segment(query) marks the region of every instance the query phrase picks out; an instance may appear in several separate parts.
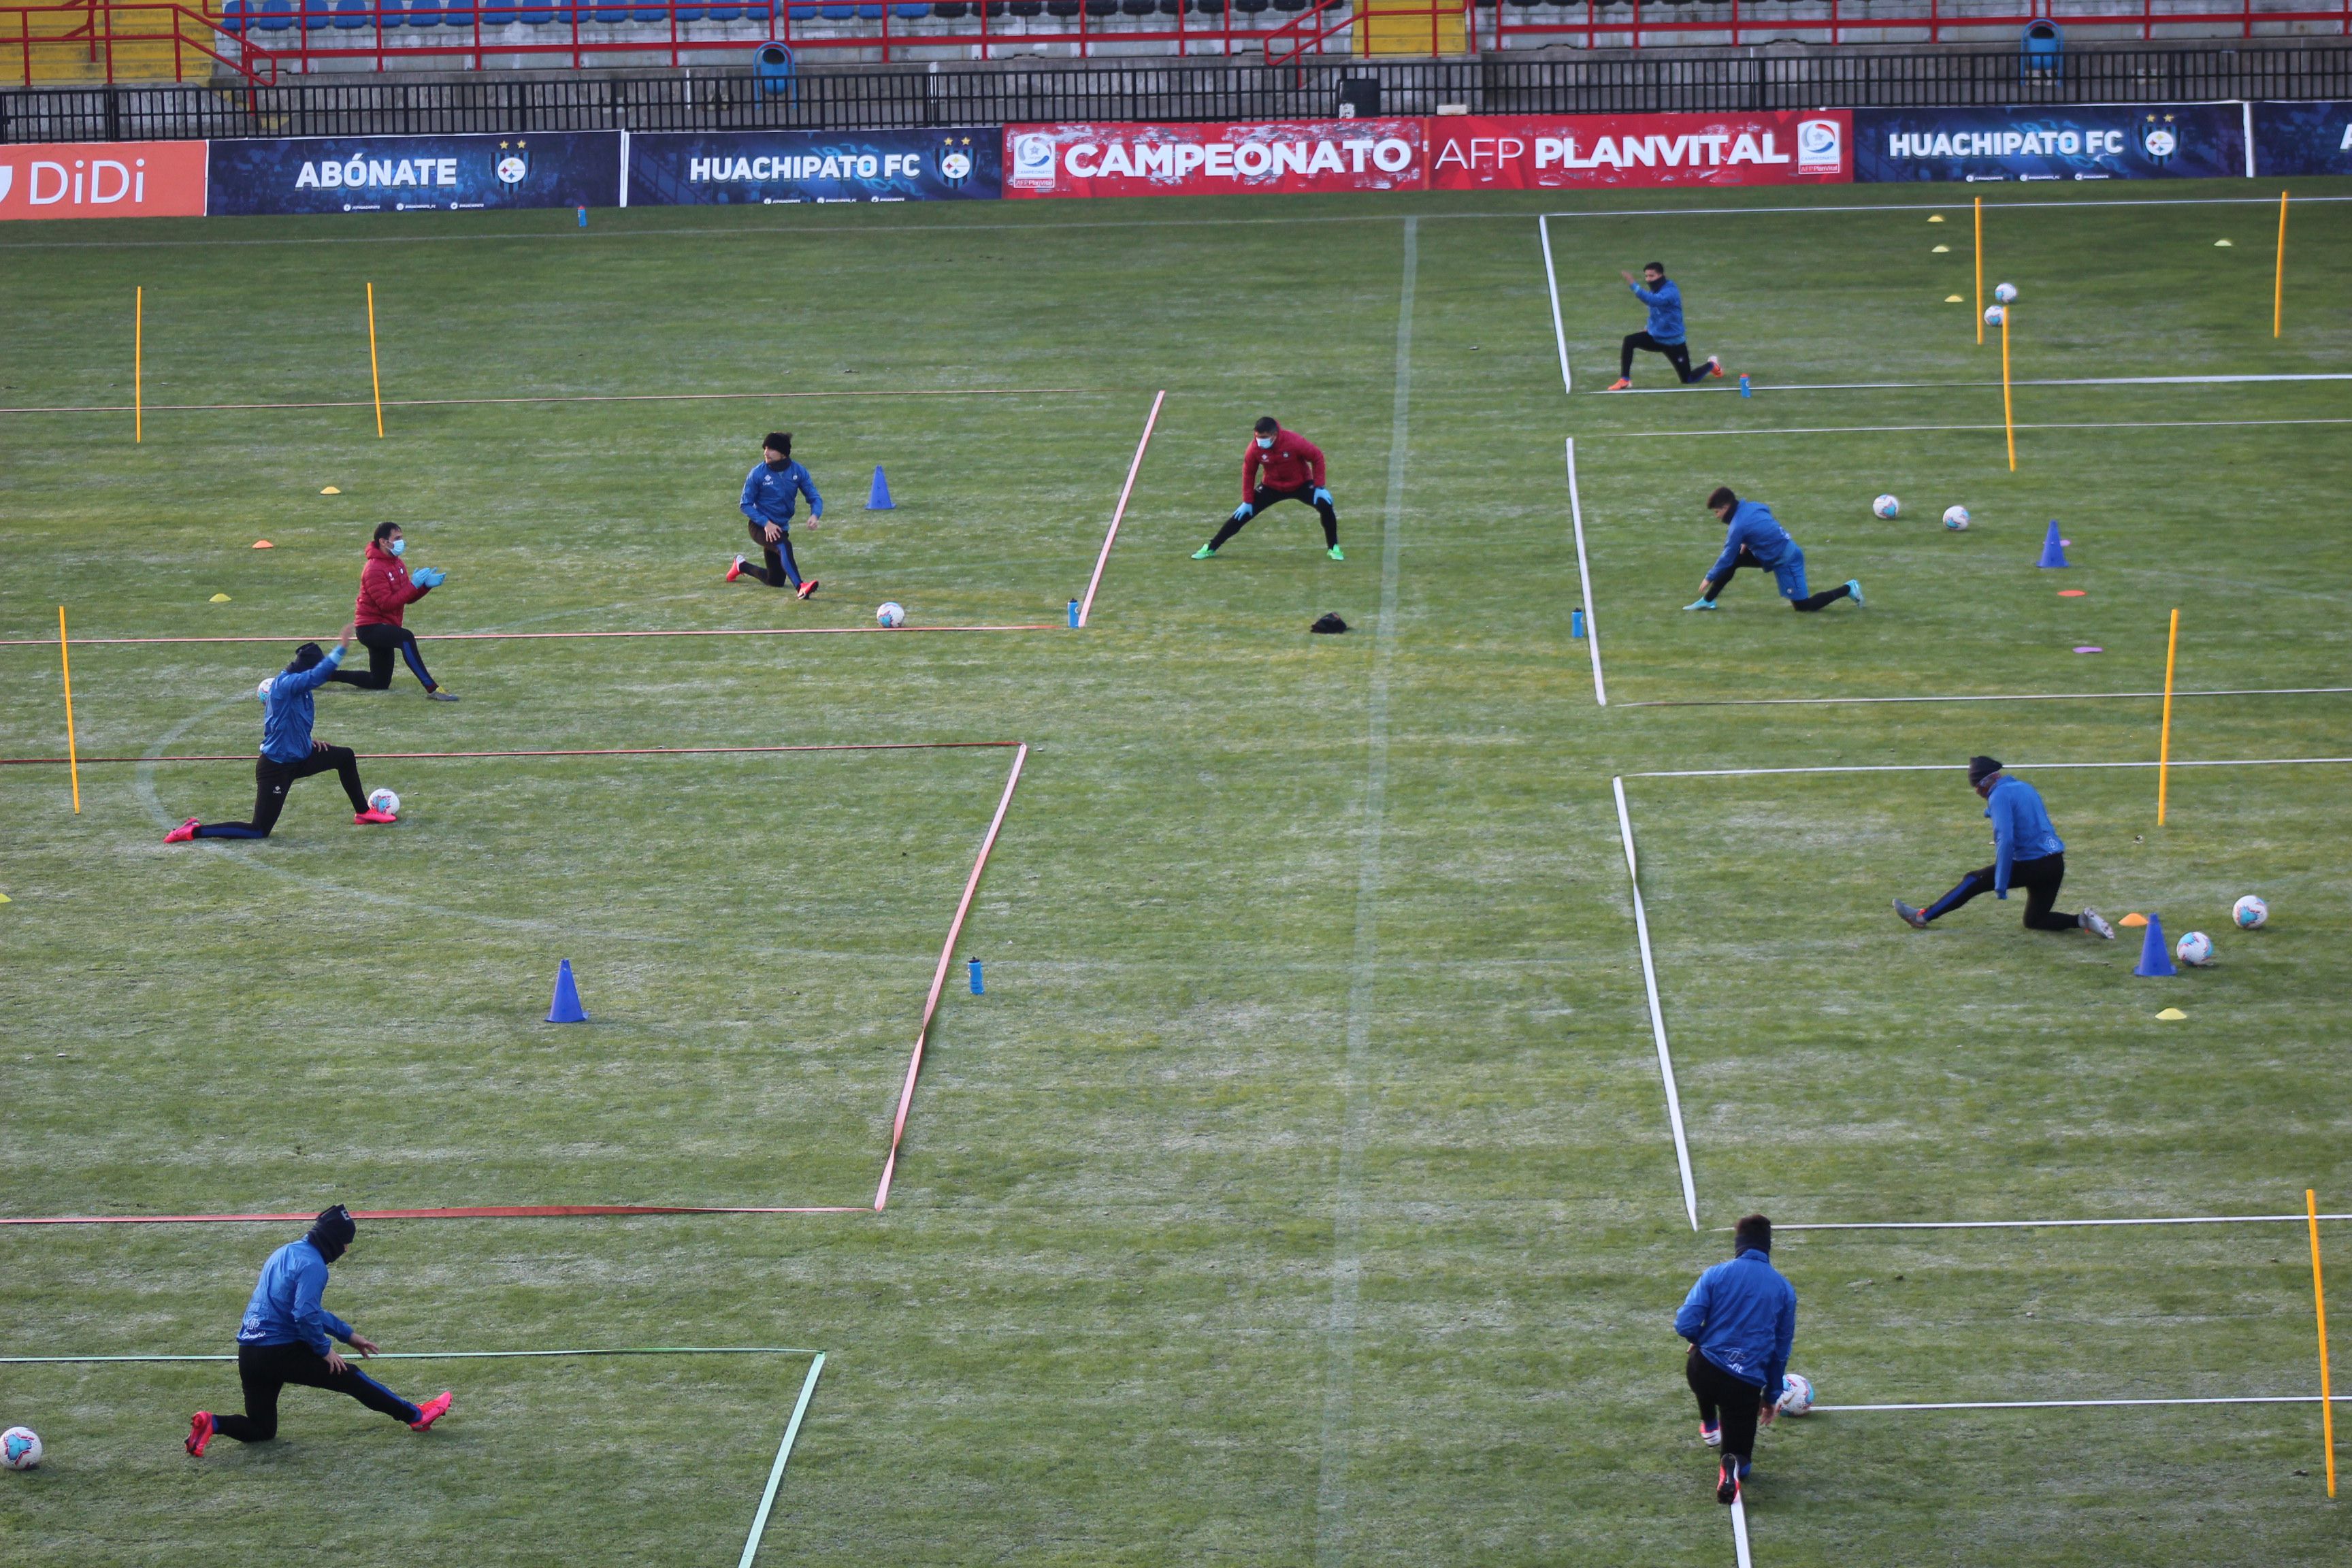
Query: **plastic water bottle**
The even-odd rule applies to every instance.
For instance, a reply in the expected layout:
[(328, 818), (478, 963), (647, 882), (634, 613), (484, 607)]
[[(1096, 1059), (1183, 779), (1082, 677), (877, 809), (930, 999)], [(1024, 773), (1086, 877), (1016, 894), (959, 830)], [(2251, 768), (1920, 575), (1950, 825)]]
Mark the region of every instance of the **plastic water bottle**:
[(1075, 598), (1068, 601), (1068, 625), (1073, 629), (1078, 628), (1080, 625), (1079, 614), (1081, 602)]
[(1584, 623), (1585, 619), (1583, 608), (1578, 606), (1572, 610), (1571, 622), (1571, 639), (1582, 639), (1585, 635)]
[(587, 208), (583, 205), (577, 207), (578, 226), (584, 229), (587, 226)]
[(976, 957), (968, 959), (969, 980), (971, 994), (976, 995), (984, 994), (982, 979), (982, 962)]
[(1753, 397), (1749, 374), (1746, 373), (1741, 373), (1738, 377), (1739, 395), (1744, 398)]

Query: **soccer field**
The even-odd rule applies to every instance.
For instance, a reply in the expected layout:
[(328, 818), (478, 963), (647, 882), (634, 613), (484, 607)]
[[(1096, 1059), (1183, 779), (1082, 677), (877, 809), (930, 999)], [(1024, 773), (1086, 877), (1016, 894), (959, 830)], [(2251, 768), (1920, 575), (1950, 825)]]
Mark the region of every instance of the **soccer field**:
[[(1802, 1301), (1794, 1358), (1829, 1406), (2261, 1398), (2278, 1403), (1825, 1412), (1766, 1434), (1744, 1511), (1756, 1564), (2337, 1564), (2352, 1553), (2352, 1503), (2326, 1499), (2305, 1194), (2352, 1212), (2352, 898), (2337, 863), (2352, 818), (2352, 181), (2294, 189), (2282, 337), (2271, 336), (2275, 186), (2189, 183), (1989, 197), (1983, 282), (2011, 281), (2015, 472), (2006, 458), (1999, 333), (1978, 345), (1968, 195), (1928, 187), (623, 212), (17, 226), (0, 283), (0, 1218), (569, 1205), (830, 1211), (365, 1220), (328, 1303), (394, 1352), (767, 1346), (793, 1353), (387, 1363), (386, 1382), (457, 1403), (423, 1438), (324, 1394), (289, 1393), (280, 1445), (182, 1454), (187, 1414), (236, 1401), (222, 1363), (0, 1363), (0, 1422), (39, 1429), (47, 1462), (0, 1485), (0, 1541), (28, 1563), (156, 1564), (298, 1552), (351, 1563), (736, 1563), (812, 1363), (825, 1352), (756, 1563), (1732, 1563), (1670, 1317), (1750, 1209), (1785, 1226), (2296, 1215), (2251, 1224), (1786, 1231), (1774, 1253)], [(260, 1260), (299, 1224), (0, 1226), (0, 1357), (224, 1354)], [(325, 687), (317, 728), (404, 798), (397, 827), (355, 830), (331, 775), (302, 782), (270, 842), (162, 844), (180, 819), (245, 814), (261, 679), (347, 620), (365, 538), (387, 520), (449, 581), (407, 614), (456, 705)], [(2020, 931), (2016, 899), (1909, 931), (1890, 916), (1990, 858), (1961, 764), (1983, 752), (2037, 784), (2068, 846), (2065, 906), (2212, 932), (2213, 967), (2137, 979), (2137, 931), (2113, 943)], [(1859, 577), (1867, 602), (1798, 617), (1746, 572), (1714, 615), (1683, 614), (1723, 536), (1701, 503), (1717, 483), (1768, 502), (1806, 550), (1815, 589)], [(719, 578), (745, 538), (735, 496), (767, 430), (790, 429), (828, 505), (795, 539), (814, 600)], [(1328, 452), (1347, 561), (1326, 560), (1311, 512), (1277, 507), (1205, 563), (1188, 559), (1232, 508), (1249, 421), (1270, 411)], [(1753, 378), (1678, 393), (1649, 355), (1632, 395), (1601, 395), (1642, 313), (1616, 276), (1657, 258), (1685, 289), (1694, 348)], [(1156, 395), (1166, 392), (1087, 627), (1071, 630)], [(2180, 614), (2166, 823), (2154, 763), (2172, 610)], [(58, 606), (69, 617), (80, 812), (66, 766)], [(2336, 1276), (2339, 1402), (2352, 1226), (2321, 1225)], [(541, 1023), (569, 958), (591, 1022)], [(367, 284), (373, 284), (385, 435), (370, 406)], [(2270, 900), (2266, 930), (2231, 929), (2240, 893)], [(2053, 519), (2071, 564), (2035, 567)]]

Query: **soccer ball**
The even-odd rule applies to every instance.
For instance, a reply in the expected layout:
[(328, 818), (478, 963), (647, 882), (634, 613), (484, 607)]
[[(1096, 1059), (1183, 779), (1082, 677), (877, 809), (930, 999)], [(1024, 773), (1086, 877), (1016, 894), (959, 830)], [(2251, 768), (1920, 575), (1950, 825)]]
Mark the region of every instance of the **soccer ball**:
[(2181, 962), (2191, 966), (2201, 967), (2209, 964), (2212, 962), (2213, 951), (2211, 940), (2204, 933), (2193, 931), (2184, 934), (2176, 945), (2176, 954)]
[(1994, 293), (1995, 298), (2004, 305), (2014, 301), (2018, 297), (2018, 291), (2013, 284), (2003, 282), (1997, 285)]
[(2258, 896), (2247, 895), (2237, 900), (2232, 908), (2232, 917), (2236, 925), (2242, 929), (2257, 929), (2267, 921), (2268, 910), (2266, 902)]
[(1778, 1403), (1779, 1413), (1791, 1416), (1803, 1416), (1811, 1410), (1815, 1398), (1815, 1390), (1808, 1378), (1799, 1373), (1789, 1373), (1784, 1374), (1784, 1387)]
[(1998, 327), (2003, 324), (2005, 318), (2005, 309), (2002, 305), (1997, 304), (1986, 308), (1984, 314), (1985, 325)]
[(894, 629), (904, 623), (906, 613), (904, 607), (896, 602), (885, 602), (876, 610), (877, 622), (883, 627)]
[(372, 809), (388, 816), (397, 816), (400, 806), (400, 798), (395, 792), (388, 788), (378, 788), (370, 793), (367, 802)]
[(29, 1428), (19, 1426), (11, 1427), (0, 1435), (0, 1464), (12, 1470), (30, 1470), (40, 1463), (44, 1451), (42, 1441), (37, 1434)]
[(1942, 517), (1943, 523), (1948, 530), (1958, 531), (1966, 530), (1970, 524), (1971, 517), (1968, 509), (1961, 505), (1955, 505), (1947, 509)]
[(1885, 520), (1895, 519), (1901, 512), (1899, 499), (1891, 494), (1880, 494), (1872, 504), (1872, 510), (1876, 517)]

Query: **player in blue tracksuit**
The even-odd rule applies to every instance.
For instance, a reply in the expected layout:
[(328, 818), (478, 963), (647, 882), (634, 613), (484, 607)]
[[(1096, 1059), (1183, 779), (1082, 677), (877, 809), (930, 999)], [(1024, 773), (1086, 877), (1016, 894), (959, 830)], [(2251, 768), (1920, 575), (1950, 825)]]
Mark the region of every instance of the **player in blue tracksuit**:
[(1645, 263), (1642, 281), (1621, 270), (1621, 277), (1648, 310), (1647, 330), (1626, 336), (1621, 345), (1621, 377), (1607, 389), (1619, 392), (1632, 388), (1632, 358), (1637, 350), (1662, 353), (1674, 367), (1683, 385), (1725, 374), (1719, 357), (1712, 355), (1695, 369), (1690, 361), (1681, 297), (1677, 285), (1667, 278), (1662, 262)]
[(322, 653), (316, 643), (303, 643), (284, 670), (260, 684), (257, 694), (264, 706), (264, 733), (256, 768), (256, 803), (251, 821), (205, 824), (191, 817), (167, 834), (165, 843), (181, 843), (198, 837), (268, 839), (285, 805), (288, 790), (296, 780), (330, 770), (337, 773), (354, 810), (354, 825), (390, 824), (397, 818), (370, 807), (352, 750), (313, 739), (314, 691), (335, 675), (355, 630), (348, 626), (334, 649)]
[(1751, 1214), (1735, 1226), (1735, 1258), (1707, 1268), (1693, 1287), (1675, 1319), (1675, 1331), (1689, 1342), (1685, 1378), (1700, 1406), (1702, 1441), (1721, 1449), (1717, 1500), (1729, 1505), (1750, 1468), (1759, 1420), (1769, 1425), (1777, 1412), (1796, 1325), (1797, 1293), (1770, 1263), (1771, 1226), (1767, 1217)]
[(1717, 487), (1708, 497), (1706, 507), (1727, 527), (1724, 549), (1701, 583), (1699, 598), (1683, 608), (1692, 611), (1718, 610), (1717, 596), (1738, 568), (1750, 567), (1773, 574), (1782, 595), (1797, 612), (1815, 612), (1838, 600), (1850, 598), (1859, 606), (1864, 602), (1858, 578), (1817, 595), (1809, 595), (1804, 553), (1762, 503), (1740, 499), (1727, 487)]
[(817, 578), (802, 578), (791, 544), (790, 527), (798, 498), (804, 496), (810, 507), (810, 526), (814, 526), (823, 516), (824, 503), (806, 468), (791, 458), (792, 434), (773, 431), (764, 437), (762, 461), (751, 469), (743, 485), (740, 503), (752, 541), (765, 553), (765, 568), (748, 565), (744, 555), (737, 554), (725, 577), (730, 584), (747, 574), (773, 587), (793, 586), (800, 599), (809, 599), (820, 587)]
[(196, 1412), (184, 1445), (191, 1457), (200, 1457), (215, 1433), (246, 1443), (266, 1442), (277, 1436), (278, 1394), (288, 1383), (338, 1391), (421, 1432), (428, 1429), (449, 1409), (453, 1395), (446, 1390), (419, 1407), (344, 1362), (329, 1337), (352, 1346), (362, 1358), (378, 1353), (378, 1346), (323, 1306), (321, 1297), (329, 1279), (329, 1266), (344, 1253), (355, 1237), (356, 1224), (343, 1205), (321, 1212), (306, 1236), (276, 1249), (264, 1264), (237, 1333), (238, 1370), (247, 1408), (243, 1415)]
[(2012, 885), (2022, 885), (2028, 893), (2023, 922), (2026, 929), (2058, 931), (2082, 930), (2111, 941), (2116, 935), (2111, 924), (2091, 908), (2071, 915), (2053, 910), (2065, 870), (2064, 847), (2037, 792), (2032, 785), (2005, 773), (2000, 763), (1986, 755), (1970, 758), (1968, 770), (1971, 785), (1987, 803), (1985, 816), (1992, 822), (1997, 858), (1992, 865), (1969, 872), (1949, 891), (1923, 910), (1896, 899), (1894, 906), (1898, 917), (1916, 930), (1988, 890), (2005, 900)]

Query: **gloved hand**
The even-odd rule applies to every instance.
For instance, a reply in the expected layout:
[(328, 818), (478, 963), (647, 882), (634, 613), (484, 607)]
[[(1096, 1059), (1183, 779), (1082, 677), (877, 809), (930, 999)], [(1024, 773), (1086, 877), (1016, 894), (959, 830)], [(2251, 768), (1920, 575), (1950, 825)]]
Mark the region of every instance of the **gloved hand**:
[(1333, 505), (1333, 497), (1328, 488), (1317, 487), (1312, 493), (1312, 502), (1318, 506)]
[(422, 588), (436, 588), (446, 580), (446, 573), (439, 569), (427, 567), (417, 570), (411, 574), (411, 582)]
[(1234, 521), (1246, 521), (1255, 515), (1255, 504), (1245, 501), (1238, 506), (1231, 515)]

